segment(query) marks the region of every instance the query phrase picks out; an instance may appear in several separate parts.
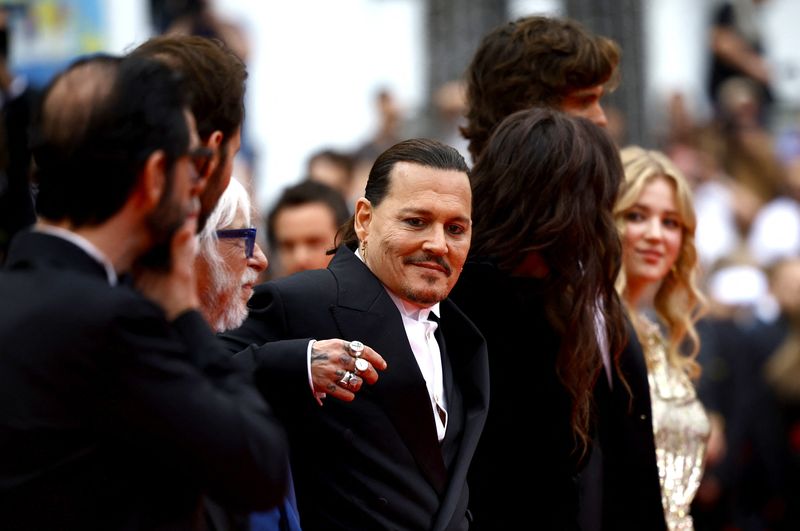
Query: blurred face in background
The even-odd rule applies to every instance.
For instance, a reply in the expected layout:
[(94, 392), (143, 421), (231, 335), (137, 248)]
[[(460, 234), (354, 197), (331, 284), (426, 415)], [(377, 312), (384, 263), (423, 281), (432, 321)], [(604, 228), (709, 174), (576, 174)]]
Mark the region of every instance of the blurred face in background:
[(325, 269), (333, 256), (325, 253), (334, 247), (334, 240), (337, 229), (335, 216), (330, 207), (320, 202), (313, 202), (300, 205), (282, 208), (277, 214), (274, 221), (275, 251), (279, 260), (281, 273), (287, 276), (304, 270)]

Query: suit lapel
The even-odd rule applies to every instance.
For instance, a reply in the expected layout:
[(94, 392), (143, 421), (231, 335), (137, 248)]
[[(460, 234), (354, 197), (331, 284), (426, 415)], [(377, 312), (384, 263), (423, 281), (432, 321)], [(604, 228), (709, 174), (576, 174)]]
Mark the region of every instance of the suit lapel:
[(482, 336), (456, 305), (446, 299), (442, 304), (442, 335), (446, 343), (447, 361), (452, 366), (453, 383), (458, 386), (461, 393), (464, 416), (462, 436), (455, 460), (450, 468), (450, 482), (435, 520), (434, 530), (446, 529), (452, 519), (466, 481), (467, 472), (485, 422), (489, 403), (489, 372), (486, 345)]
[(331, 308), (332, 315), (342, 333), (344, 339), (362, 341), (374, 349), (386, 360), (388, 368), (380, 374), (378, 382), (372, 387), (366, 386), (360, 393), (372, 395), (380, 403), (415, 459), (422, 473), (440, 493), (444, 492), (447, 482), (447, 472), (438, 442), (427, 389), (408, 340), (399, 312), (381, 284), (362, 262), (348, 249), (342, 246), (329, 266), (339, 282), (338, 304)]

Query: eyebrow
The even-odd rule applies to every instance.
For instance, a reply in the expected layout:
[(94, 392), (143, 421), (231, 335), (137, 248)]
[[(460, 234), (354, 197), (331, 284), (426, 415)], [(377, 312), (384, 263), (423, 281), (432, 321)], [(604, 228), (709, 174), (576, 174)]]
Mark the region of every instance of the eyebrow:
[[(626, 210), (631, 211), (629, 210), (638, 209), (643, 210), (648, 212), (652, 212), (652, 209), (645, 205), (638, 203), (636, 203)], [(683, 218), (680, 212), (676, 210), (666, 210), (662, 214), (668, 215), (672, 215)]]
[[(399, 210), (398, 214), (402, 216), (413, 215), (424, 217), (433, 217), (433, 213), (429, 210), (417, 208), (403, 208)], [(458, 216), (454, 217), (456, 218), (451, 218), (452, 221), (456, 221), (464, 223), (470, 223), (471, 221), (470, 217)]]

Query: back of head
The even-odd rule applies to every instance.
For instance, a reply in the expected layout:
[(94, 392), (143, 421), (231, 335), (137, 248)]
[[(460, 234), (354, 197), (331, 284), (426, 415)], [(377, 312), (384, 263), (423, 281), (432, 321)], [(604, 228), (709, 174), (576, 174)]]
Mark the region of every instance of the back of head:
[(128, 198), (148, 157), (156, 150), (163, 150), (169, 167), (188, 149), (189, 132), (185, 114), (186, 98), (181, 79), (169, 68), (159, 62), (143, 58), (120, 58), (108, 56), (97, 56), (75, 62), (51, 82), (45, 92), (32, 128), (32, 144), (39, 190), (37, 209), (44, 218), (52, 221), (69, 220), (73, 226), (96, 225), (105, 221), (118, 211)]
[(480, 157), (492, 131), (504, 118), (517, 111), (535, 106), (557, 107), (570, 91), (607, 83), (613, 77), (620, 58), (619, 46), (610, 39), (592, 34), (575, 21), (567, 19), (531, 16), (508, 23), (495, 29), (484, 37), (466, 72), (467, 89), (468, 123), (461, 131), (469, 143), (469, 150), (475, 162)]
[(277, 245), (277, 239), (275, 231), (276, 218), (283, 209), (297, 207), (310, 204), (319, 203), (331, 210), (336, 228), (341, 225), (349, 218), (349, 211), (346, 203), (341, 193), (332, 187), (320, 182), (307, 180), (293, 186), (286, 188), (270, 212), (267, 219), (267, 229), (269, 242), (273, 247)]
[(153, 38), (140, 45), (130, 54), (161, 59), (184, 75), (192, 88), (191, 108), (197, 122), (198, 133), (204, 142), (217, 129), (225, 135), (223, 142), (227, 142), (244, 121), (244, 97), (247, 72), (243, 62), (219, 40), (195, 36), (177, 35), (167, 35)]
[(584, 451), (588, 442), (592, 391), (602, 361), (596, 334), (596, 313), (603, 315), (610, 352), (616, 355), (622, 348), (625, 334), (621, 306), (613, 285), (620, 266), (620, 239), (611, 213), (622, 177), (622, 169), (616, 148), (606, 132), (588, 120), (570, 117), (554, 109), (534, 108), (512, 114), (497, 127), (472, 173), (473, 211), (473, 237), (471, 255), (492, 257), (504, 271), (515, 275), (529, 253), (539, 253), (548, 269), (545, 287), (545, 305), (549, 321), (562, 338), (556, 364), (558, 376), (573, 399), (572, 424), (574, 434)]
[(492, 136), (483, 155), (472, 170), (473, 204), (473, 239), (471, 255), (495, 257), (502, 269), (511, 271), (520, 264), (526, 252), (535, 251), (541, 254), (549, 267), (574, 276), (580, 276), (578, 261), (586, 267), (597, 263), (598, 253), (614, 249), (598, 249), (598, 233), (606, 233), (613, 245), (617, 238), (611, 213), (623, 175), (617, 150), (607, 133), (587, 120), (571, 117), (553, 109), (535, 108), (513, 114), (503, 121)]
[[(372, 203), (373, 208), (378, 206), (389, 193), (391, 182), (391, 172), (397, 163), (405, 162), (436, 169), (461, 171), (469, 176), (469, 169), (463, 157), (455, 148), (432, 139), (410, 139), (398, 143), (386, 150), (377, 158), (370, 171), (365, 190), (364, 197)], [(354, 218), (352, 217), (340, 229), (336, 239), (336, 246), (343, 244), (350, 246), (356, 245), (358, 240), (354, 228)]]

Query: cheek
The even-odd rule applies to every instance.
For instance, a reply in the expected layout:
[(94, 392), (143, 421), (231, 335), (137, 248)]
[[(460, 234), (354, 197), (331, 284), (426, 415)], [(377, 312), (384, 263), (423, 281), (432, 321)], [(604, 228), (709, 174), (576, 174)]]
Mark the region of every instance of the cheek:
[(682, 233), (678, 232), (670, 236), (667, 241), (668, 249), (670, 260), (670, 266), (677, 260), (680, 250), (682, 243), (683, 238)]
[(625, 226), (625, 227), (623, 232), (621, 236), (621, 242), (623, 246), (623, 249), (626, 253), (630, 251), (633, 246), (634, 246), (641, 235), (641, 231), (634, 226), (629, 224)]
[(400, 230), (392, 230), (385, 233), (381, 241), (381, 255), (387, 259), (398, 258), (413, 253), (419, 246), (414, 243), (414, 238)]
[(470, 247), (470, 239), (468, 238), (463, 241), (458, 241), (454, 243), (450, 244), (450, 260), (452, 266), (460, 268), (466, 260)]

